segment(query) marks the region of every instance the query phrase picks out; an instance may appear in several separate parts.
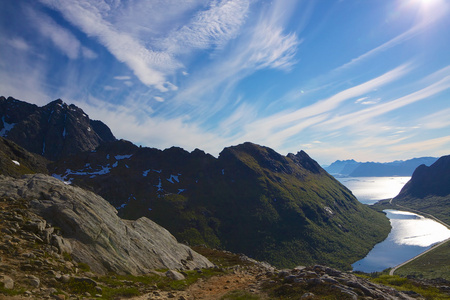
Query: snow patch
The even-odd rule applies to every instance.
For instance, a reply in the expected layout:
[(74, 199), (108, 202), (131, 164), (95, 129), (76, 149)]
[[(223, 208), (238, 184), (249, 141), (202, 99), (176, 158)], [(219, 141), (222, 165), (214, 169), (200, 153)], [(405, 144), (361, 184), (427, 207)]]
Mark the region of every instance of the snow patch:
[(178, 189), (178, 193), (176, 194), (179, 194), (187, 190), (185, 189)]
[(106, 159), (109, 160), (110, 159), (110, 155), (108, 154), (107, 153)]
[(62, 177), (61, 175), (57, 174), (52, 174), (52, 178), (53, 177), (61, 181), (65, 184), (68, 185), (72, 184), (71, 179), (68, 181), (64, 180), (66, 179), (65, 177), (67, 176)]
[(166, 180), (172, 183), (174, 183), (174, 180), (179, 183), (179, 179), (177, 175), (171, 175), (170, 178), (169, 178)]
[(143, 177), (147, 177), (149, 172), (152, 171), (150, 169), (148, 170), (143, 171)]
[(156, 191), (160, 192), (158, 191), (165, 191), (162, 189), (162, 185), (161, 178), (159, 178), (159, 181), (158, 185), (153, 185), (159, 189)]
[(128, 158), (132, 157), (133, 154), (129, 154), (131, 155), (118, 155), (114, 156), (116, 160), (128, 159)]
[(20, 166), (20, 163), (18, 161), (14, 160), (11, 161), (18, 166)]
[(118, 166), (118, 161), (117, 161), (111, 166), (114, 168)]
[(222, 176), (223, 175), (225, 174), (225, 170), (223, 168), (221, 172), (222, 172)]

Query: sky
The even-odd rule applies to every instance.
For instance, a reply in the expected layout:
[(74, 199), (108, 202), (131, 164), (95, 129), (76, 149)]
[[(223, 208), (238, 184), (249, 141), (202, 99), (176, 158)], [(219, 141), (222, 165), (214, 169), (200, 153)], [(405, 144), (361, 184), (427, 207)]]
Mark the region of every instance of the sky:
[(304, 150), (322, 165), (341, 159), (385, 162), (423, 156), (441, 156), (450, 154), (450, 1), (442, 0), (131, 0), (1, 0), (0, 8), (0, 94), (42, 106), (58, 98), (82, 108), (91, 118), (103, 121), (117, 138), (128, 140), (138, 145), (163, 149), (175, 146), (191, 151), (197, 148), (216, 156), (226, 147), (248, 141), (271, 148), (284, 155)]

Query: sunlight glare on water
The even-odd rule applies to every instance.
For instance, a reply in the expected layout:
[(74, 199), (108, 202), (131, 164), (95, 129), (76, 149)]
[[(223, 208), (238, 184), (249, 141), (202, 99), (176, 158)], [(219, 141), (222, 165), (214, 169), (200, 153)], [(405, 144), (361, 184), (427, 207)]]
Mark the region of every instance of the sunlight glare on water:
[(404, 185), (409, 181), (410, 177), (349, 177), (347, 178), (337, 178), (338, 182), (339, 181), (352, 191), (359, 201), (365, 204), (373, 204), (379, 200), (391, 198), (395, 197), (400, 191)]
[(435, 221), (410, 212), (390, 210), (386, 210), (387, 215), (390, 220), (392, 227), (391, 233), (388, 238), (393, 242), (399, 245), (406, 245), (413, 246), (428, 247), (436, 243), (444, 240), (450, 237), (450, 230), (443, 225)]

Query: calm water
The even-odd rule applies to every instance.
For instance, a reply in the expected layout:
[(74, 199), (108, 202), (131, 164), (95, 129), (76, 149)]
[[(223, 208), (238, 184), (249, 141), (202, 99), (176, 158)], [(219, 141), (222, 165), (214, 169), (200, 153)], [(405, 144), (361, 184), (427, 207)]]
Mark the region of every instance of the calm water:
[[(388, 268), (393, 267), (417, 255), (431, 247), (434, 244), (444, 240), (450, 237), (450, 230), (439, 223), (435, 221), (413, 213), (403, 211), (391, 210), (386, 210), (387, 217), (390, 219), (392, 229), (389, 235), (385, 240), (374, 247), (365, 258), (357, 262), (352, 265), (354, 270), (366, 272), (371, 272), (382, 271)], [(403, 186), (409, 179), (409, 177), (361, 177), (359, 178), (339, 178), (338, 180), (351, 190), (361, 203), (372, 204), (377, 200), (391, 198), (396, 196)]]
[(409, 181), (410, 177), (350, 177), (346, 178), (335, 178), (352, 191), (359, 201), (365, 204), (373, 204), (379, 200), (391, 198), (395, 197), (400, 191), (403, 186)]

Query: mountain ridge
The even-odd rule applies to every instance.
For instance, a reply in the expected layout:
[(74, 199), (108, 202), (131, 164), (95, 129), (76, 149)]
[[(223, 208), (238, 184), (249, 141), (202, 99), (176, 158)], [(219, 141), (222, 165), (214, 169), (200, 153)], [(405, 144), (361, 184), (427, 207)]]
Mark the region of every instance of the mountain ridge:
[(7, 98), (0, 96), (0, 116), (1, 120), (0, 129), (0, 135), (18, 144), (29, 151), (43, 156), (51, 160), (55, 160), (82, 151), (86, 151), (93, 150), (103, 142), (115, 140), (115, 137), (106, 125), (100, 121), (92, 120), (79, 108), (72, 104), (68, 105), (60, 99), (55, 100), (42, 107), (9, 97)]
[(374, 177), (397, 176), (411, 176), (416, 168), (422, 164), (429, 165), (433, 164), (438, 158), (432, 157), (421, 157), (419, 158), (414, 158), (406, 160), (398, 160), (391, 162), (382, 163), (376, 162), (358, 162), (352, 159), (350, 160), (337, 160), (330, 165), (323, 168), (332, 175), (339, 177)]

